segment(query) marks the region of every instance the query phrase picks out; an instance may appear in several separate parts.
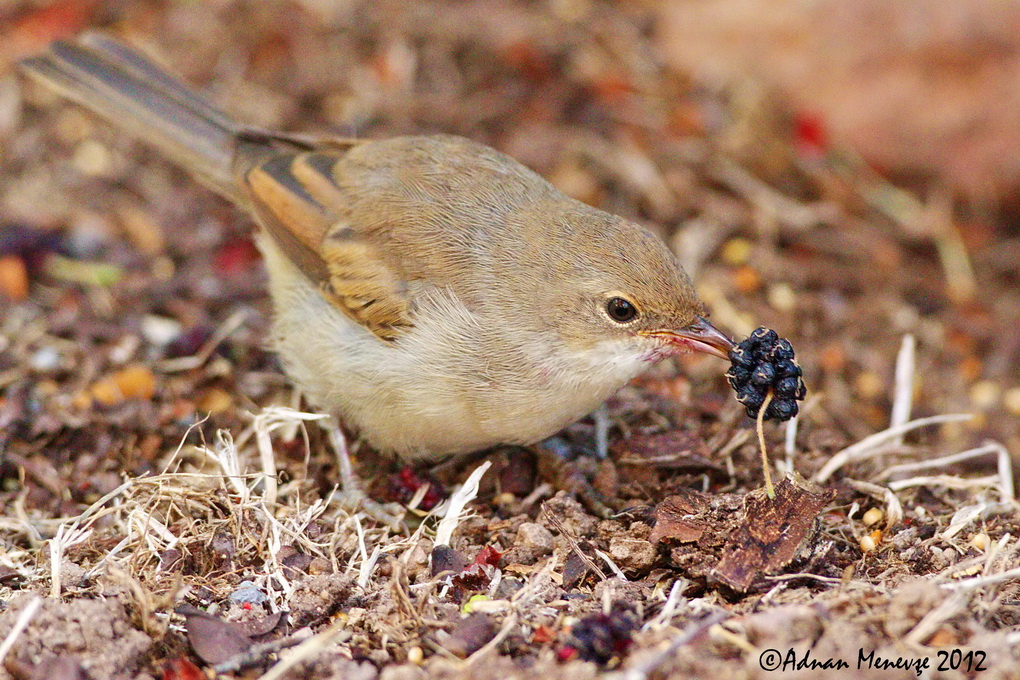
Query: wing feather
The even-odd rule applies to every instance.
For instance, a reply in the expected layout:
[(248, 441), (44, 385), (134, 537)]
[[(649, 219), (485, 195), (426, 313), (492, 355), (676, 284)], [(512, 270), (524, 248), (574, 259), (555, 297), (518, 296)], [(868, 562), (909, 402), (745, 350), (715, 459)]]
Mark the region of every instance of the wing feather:
[(376, 246), (339, 219), (344, 195), (333, 179), (331, 168), (343, 155), (339, 152), (302, 152), (276, 154), (251, 168), (245, 175), (254, 208), (262, 224), (287, 257), (319, 284), (324, 296), (344, 313), (383, 340), (392, 341), (411, 326), (407, 289), (398, 273), (387, 264)]

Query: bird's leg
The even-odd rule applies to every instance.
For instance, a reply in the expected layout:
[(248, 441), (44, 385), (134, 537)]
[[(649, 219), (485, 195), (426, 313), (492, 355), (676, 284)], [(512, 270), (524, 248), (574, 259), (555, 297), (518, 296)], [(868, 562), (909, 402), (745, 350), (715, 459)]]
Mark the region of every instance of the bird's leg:
[(339, 423), (332, 419), (327, 419), (322, 425), (336, 453), (340, 475), (340, 491), (335, 497), (342, 507), (353, 512), (363, 511), (369, 518), (393, 528), (398, 528), (403, 518), (399, 506), (394, 509), (394, 504), (381, 504), (369, 497), (362, 487), (361, 481), (355, 472), (351, 461), (346, 437)]
[(604, 460), (608, 457), (609, 451), (609, 431), (611, 424), (611, 420), (605, 402), (592, 413), (595, 430), (595, 454), (598, 460)]

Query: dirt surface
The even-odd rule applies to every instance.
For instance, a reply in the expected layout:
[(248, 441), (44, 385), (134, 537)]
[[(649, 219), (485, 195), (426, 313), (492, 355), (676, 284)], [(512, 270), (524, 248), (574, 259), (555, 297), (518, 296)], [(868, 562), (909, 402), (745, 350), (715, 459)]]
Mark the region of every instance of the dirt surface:
[(1013, 124), (1020, 112), (1020, 96), (1013, 87), (1020, 67), (1020, 6), (995, 0), (972, 0), (965, 8), (922, 0), (905, 0), (892, 4), (879, 0), (844, 3), (839, 0), (811, 0), (788, 6), (768, 0), (707, 0), (703, 2), (663, 3), (658, 43), (670, 64), (713, 82), (747, 80), (777, 88), (802, 111), (817, 116), (832, 137), (851, 145), (870, 162), (899, 177), (928, 177), (979, 200), (999, 200), (1015, 207), (1020, 171), (1020, 126)]
[[(1011, 453), (1020, 450), (1020, 304), (1017, 226), (990, 204), (960, 203), (936, 185), (895, 185), (819, 134), (811, 118), (755, 88), (710, 86), (668, 65), (659, 43), (662, 15), (648, 3), (548, 2), (115, 2), (67, 1), (0, 4), (0, 678), (195, 678), (208, 671), (254, 678), (285, 666), (289, 678), (532, 678), (903, 677), (1019, 677), (1018, 520)], [(795, 427), (765, 425), (779, 493), (767, 500), (755, 430), (727, 384), (723, 360), (690, 356), (656, 366), (608, 402), (610, 458), (595, 461), (596, 422), (585, 418), (546, 444), (562, 458), (506, 448), (423, 470), (402, 469), (361, 445), (354, 457), (376, 500), (398, 504), (402, 523), (394, 529), (348, 507), (333, 492), (340, 476), (328, 432), (286, 380), (265, 342), (270, 309), (248, 219), (139, 144), (14, 75), (12, 63), (60, 36), (103, 27), (148, 50), (235, 115), (254, 124), (373, 137), (425, 131), (463, 134), (510, 153), (576, 198), (651, 226), (676, 250), (719, 326), (741, 338), (763, 324), (792, 339), (810, 392)], [(615, 509), (603, 520), (552, 484), (578, 489), (583, 474)], [(444, 501), (487, 461), (476, 495), (443, 526)], [(917, 426), (889, 432), (890, 420)]]

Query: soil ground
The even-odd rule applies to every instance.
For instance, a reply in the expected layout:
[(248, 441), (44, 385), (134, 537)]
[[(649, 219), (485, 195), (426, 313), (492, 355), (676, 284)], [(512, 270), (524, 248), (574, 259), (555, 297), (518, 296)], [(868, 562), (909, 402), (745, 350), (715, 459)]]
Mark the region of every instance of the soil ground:
[[(1011, 452), (1020, 450), (1019, 238), (1014, 218), (913, 179), (895, 183), (825, 136), (823, 125), (752, 82), (714, 89), (664, 65), (652, 4), (570, 2), (113, 2), (0, 4), (0, 391), (0, 646), (0, 678), (190, 678), (241, 655), (243, 668), (219, 672), (253, 678), (288, 664), (288, 678), (531, 678), (904, 677), (1020, 677), (1018, 519)], [(765, 424), (773, 464), (794, 472), (775, 506), (765, 503), (755, 426), (732, 397), (720, 359), (688, 356), (658, 365), (608, 402), (610, 458), (594, 461), (595, 423), (585, 418), (548, 443), (615, 503), (618, 512), (603, 520), (548, 482), (565, 476), (510, 448), (413, 472), (357, 446), (356, 465), (377, 500), (399, 503), (403, 522), (393, 529), (345, 506), (333, 492), (340, 476), (328, 435), (266, 348), (270, 306), (248, 219), (139, 143), (13, 75), (13, 63), (55, 38), (90, 27), (106, 28), (140, 44), (241, 120), (285, 130), (329, 130), (365, 138), (434, 131), (466, 135), (511, 154), (581, 200), (647, 224), (668, 241), (694, 278), (716, 324), (741, 338), (763, 324), (792, 339), (810, 391), (795, 428)], [(492, 464), (454, 529), (449, 548), (436, 548), (437, 506), (486, 461)], [(880, 435), (893, 420), (929, 419), (901, 435)], [(899, 359), (907, 336), (916, 348), (913, 361)]]

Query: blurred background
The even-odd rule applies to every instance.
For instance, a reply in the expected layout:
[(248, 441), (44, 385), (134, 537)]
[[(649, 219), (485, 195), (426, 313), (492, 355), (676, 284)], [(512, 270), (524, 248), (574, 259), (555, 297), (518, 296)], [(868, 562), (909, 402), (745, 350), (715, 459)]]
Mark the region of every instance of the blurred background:
[[(559, 666), (565, 624), (618, 596), (657, 617), (669, 578), (686, 594), (664, 617), (679, 626), (720, 605), (741, 616), (722, 638), (709, 635), (656, 677), (743, 677), (758, 657), (750, 644), (784, 650), (820, 644), (811, 658), (853, 658), (877, 647), (883, 658), (898, 658), (920, 645), (968, 645), (1005, 675), (1014, 665), (1020, 606), (1015, 576), (1017, 520), (1008, 492), (1008, 462), (986, 455), (927, 471), (893, 495), (885, 485), (918, 468), (893, 464), (955, 454), (994, 439), (1020, 454), (1020, 3), (1003, 0), (798, 0), (495, 0), (465, 1), (345, 0), (0, 0), (0, 507), (1, 627), (14, 624), (16, 590), (61, 589), (44, 540), (94, 503), (96, 532), (62, 563), (65, 601), (53, 596), (25, 634), (37, 650), (69, 644), (85, 621), (101, 621), (88, 658), (91, 677), (192, 677), (160, 669), (187, 652), (180, 632), (141, 634), (129, 620), (170, 607), (137, 593), (175, 591), (186, 578), (189, 602), (230, 606), (241, 578), (265, 579), (270, 564), (296, 565), (285, 579), (302, 585), (284, 605), (298, 626), (346, 617), (354, 636), (309, 677), (422, 678), (409, 650), (460, 623), (463, 603), (437, 593), (426, 547), (404, 543), (399, 561), (384, 561), (364, 590), (350, 586), (350, 572), (370, 550), (395, 551), (395, 536), (381, 528), (363, 529), (327, 499), (338, 478), (335, 457), (319, 428), (288, 425), (273, 436), (253, 436), (253, 415), (268, 406), (303, 406), (266, 346), (270, 308), (250, 220), (140, 143), (16, 75), (17, 60), (86, 29), (105, 29), (144, 50), (237, 118), (257, 126), (368, 137), (444, 132), (469, 136), (514, 156), (581, 201), (644, 223), (666, 240), (693, 277), (716, 325), (739, 337), (764, 324), (794, 342), (809, 391), (788, 460), (809, 478), (839, 451), (889, 426), (897, 356), (906, 335), (916, 340), (912, 417), (968, 412), (975, 417), (918, 430), (841, 469), (827, 484), (838, 496), (822, 514), (803, 504), (804, 522), (821, 528), (809, 563), (796, 562), (762, 594), (735, 599), (704, 584), (729, 538), (670, 547), (650, 538), (665, 495), (705, 489), (720, 514), (734, 517), (762, 480), (758, 446), (715, 358), (688, 356), (656, 366), (609, 401), (611, 457), (600, 463), (595, 487), (628, 503), (628, 514), (599, 523), (564, 495), (548, 501), (531, 459), (502, 451), (454, 545), (468, 561), (493, 545), (506, 550), (500, 598), (530, 579), (519, 627), (485, 663), (469, 667), (426, 648), (432, 677), (517, 677), (593, 677), (595, 666)], [(236, 484), (197, 444), (230, 452), (231, 434), (247, 472), (269, 457), (279, 477), (279, 504), (258, 494), (234, 504)], [(588, 598), (569, 583), (567, 563), (596, 548), (611, 554), (633, 580), (601, 579)], [(374, 498), (409, 502), (425, 481), (405, 471), (375, 475)], [(570, 455), (592, 448), (595, 427), (588, 418), (568, 428), (558, 441)], [(455, 467), (420, 471), (436, 494), (457, 479)], [(562, 588), (543, 584), (554, 548), (566, 560)], [(634, 649), (660, 656), (669, 629), (653, 630)], [(977, 573), (1002, 587), (945, 589), (949, 581)], [(137, 582), (85, 577), (119, 561)], [(783, 427), (765, 429), (774, 463), (784, 458)], [(421, 616), (403, 608), (409, 582)], [(43, 666), (16, 677), (57, 677)]]
[[(3, 352), (8, 421), (28, 422), (11, 404), (30, 396), (41, 414), (28, 429), (55, 431), (73, 418), (98, 377), (133, 359), (145, 362), (188, 354), (240, 312), (224, 351), (232, 363), (217, 376), (159, 375), (160, 393), (147, 415), (165, 423), (194, 408), (229, 414), (240, 400), (266, 401), (280, 385), (261, 343), (267, 308), (260, 270), (244, 218), (136, 142), (14, 75), (14, 63), (55, 39), (89, 28), (105, 28), (142, 47), (235, 116), (256, 125), (370, 137), (433, 132), (459, 133), (497, 147), (535, 169), (572, 197), (649, 225), (670, 243), (696, 280), (717, 324), (740, 336), (763, 323), (794, 340), (812, 393), (824, 395), (808, 409), (807, 447), (824, 453), (888, 424), (895, 355), (906, 332), (919, 341), (915, 414), (976, 411), (970, 424), (946, 426), (940, 434), (948, 450), (993, 436), (1019, 451), (1020, 382), (1018, 185), (1020, 165), (1020, 4), (990, 0), (961, 3), (810, 0), (711, 0), (669, 2), (580, 0), (445, 2), (295, 0), (138, 2), (82, 0), (27, 2), (0, 2), (0, 220), (4, 224), (0, 281), (8, 333), (36, 327), (38, 336)], [(717, 366), (692, 360), (682, 373), (652, 373), (641, 384), (676, 399), (723, 399), (726, 391)]]

